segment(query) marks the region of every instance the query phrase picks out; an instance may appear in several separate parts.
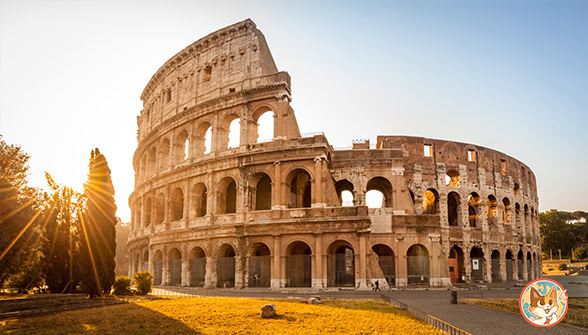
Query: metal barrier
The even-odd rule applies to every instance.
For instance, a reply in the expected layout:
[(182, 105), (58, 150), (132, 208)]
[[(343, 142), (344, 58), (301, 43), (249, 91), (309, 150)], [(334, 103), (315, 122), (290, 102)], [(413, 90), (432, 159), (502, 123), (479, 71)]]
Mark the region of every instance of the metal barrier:
[(437, 329), (451, 335), (473, 335), (448, 323), (426, 313), (418, 309), (384, 295), (381, 295), (382, 299), (383, 300), (402, 309), (406, 310), (417, 318), (431, 325)]

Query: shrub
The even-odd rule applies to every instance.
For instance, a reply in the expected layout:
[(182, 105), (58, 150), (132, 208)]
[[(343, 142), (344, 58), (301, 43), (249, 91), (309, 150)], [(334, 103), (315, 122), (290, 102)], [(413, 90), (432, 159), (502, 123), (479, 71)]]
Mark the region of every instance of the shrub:
[(139, 272), (135, 273), (134, 280), (134, 284), (136, 287), (137, 293), (141, 295), (146, 295), (150, 292), (151, 292), (153, 284), (153, 277), (150, 273), (146, 271), (141, 271), (143, 272)]
[(576, 248), (574, 251), (573, 255), (575, 260), (581, 260), (587, 258), (588, 258), (588, 249), (584, 248)]
[(115, 279), (113, 286), (114, 292), (112, 292), (116, 295), (126, 295), (131, 294), (131, 288), (130, 290), (131, 282), (131, 278), (127, 276), (117, 276)]

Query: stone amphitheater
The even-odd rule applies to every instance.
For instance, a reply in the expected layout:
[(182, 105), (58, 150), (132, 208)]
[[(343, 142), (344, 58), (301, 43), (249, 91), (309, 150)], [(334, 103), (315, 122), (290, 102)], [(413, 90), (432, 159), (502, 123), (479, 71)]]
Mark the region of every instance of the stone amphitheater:
[[(527, 165), (503, 153), (476, 145), (419, 137), (397, 136), (378, 136), (375, 145), (367, 140), (354, 140), (350, 149), (335, 150), (323, 134), (302, 135), (299, 129), (291, 103), (291, 80), (288, 73), (278, 71), (264, 36), (249, 19), (217, 31), (193, 43), (167, 61), (153, 76), (142, 93), (143, 109), (138, 117), (138, 146), (134, 154), (135, 188), (129, 199), (132, 216), (128, 246), (130, 262), (129, 274), (148, 269), (155, 277), (155, 285), (210, 287), (266, 287), (275, 289), (292, 287), (369, 289), (378, 280), (382, 288), (418, 286), (445, 287), (450, 285), (529, 280), (539, 277), (541, 266), (541, 250), (538, 223), (538, 201), (535, 176)], [(260, 137), (262, 126), (271, 135), (265, 141)]]

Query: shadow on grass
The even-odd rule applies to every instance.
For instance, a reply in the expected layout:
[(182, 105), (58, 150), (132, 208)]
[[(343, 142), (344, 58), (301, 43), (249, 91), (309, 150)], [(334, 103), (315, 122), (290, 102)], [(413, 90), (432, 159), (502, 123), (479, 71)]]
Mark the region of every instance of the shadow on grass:
[(327, 306), (338, 308), (354, 310), (361, 310), (365, 311), (378, 312), (390, 314), (400, 314), (410, 316), (412, 317), (412, 314), (402, 309), (392, 305), (386, 302), (378, 300), (323, 300), (323, 304)]
[(150, 309), (132, 303), (60, 312), (48, 315), (1, 321), (0, 326), (0, 333), (21, 334), (41, 334), (45, 335), (62, 334), (134, 334), (140, 335), (151, 334), (180, 334), (197, 335), (203, 333), (189, 327), (185, 323)]

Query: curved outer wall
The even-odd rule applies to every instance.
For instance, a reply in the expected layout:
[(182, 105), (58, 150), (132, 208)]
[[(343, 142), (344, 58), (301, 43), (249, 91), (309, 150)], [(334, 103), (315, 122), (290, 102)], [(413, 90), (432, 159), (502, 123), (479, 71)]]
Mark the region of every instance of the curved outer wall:
[[(475, 145), (416, 137), (396, 136), (379, 136), (374, 150), (365, 142), (354, 143), (351, 150), (334, 150), (323, 135), (301, 136), (291, 106), (290, 76), (285, 72), (278, 72), (264, 37), (251, 20), (245, 20), (204, 37), (173, 57), (157, 71), (141, 95), (144, 107), (138, 119), (138, 147), (134, 155), (135, 189), (129, 199), (132, 216), (128, 246), (131, 260), (129, 274), (146, 269), (154, 274), (158, 285), (225, 287), (269, 286), (273, 288), (307, 286), (321, 288), (345, 286), (366, 288), (378, 280), (382, 286), (446, 286), (459, 283), (528, 280), (538, 277), (541, 260), (535, 176), (526, 165), (505, 154)], [(273, 116), (273, 140), (258, 143), (258, 124), (265, 113)], [(365, 200), (367, 191), (379, 191), (383, 196), (382, 208), (368, 208)], [(240, 120), (238, 134), (229, 133), (231, 121)], [(342, 195), (347, 190), (354, 201), (343, 206)], [(229, 136), (239, 136), (237, 147), (229, 147)]]

